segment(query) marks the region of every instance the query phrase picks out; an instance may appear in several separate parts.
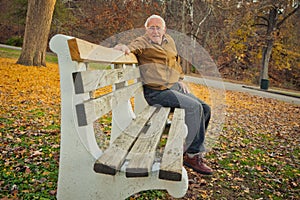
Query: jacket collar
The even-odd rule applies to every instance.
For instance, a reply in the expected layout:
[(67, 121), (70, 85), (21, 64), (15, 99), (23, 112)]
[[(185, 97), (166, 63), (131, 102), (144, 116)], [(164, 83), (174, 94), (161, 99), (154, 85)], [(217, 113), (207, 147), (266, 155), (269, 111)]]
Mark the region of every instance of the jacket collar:
[[(162, 43), (168, 43), (168, 40), (165, 34), (164, 36), (163, 34)], [(149, 38), (147, 34), (145, 34), (145, 36), (147, 40), (150, 44), (155, 44), (157, 43), (153, 43), (151, 39)]]

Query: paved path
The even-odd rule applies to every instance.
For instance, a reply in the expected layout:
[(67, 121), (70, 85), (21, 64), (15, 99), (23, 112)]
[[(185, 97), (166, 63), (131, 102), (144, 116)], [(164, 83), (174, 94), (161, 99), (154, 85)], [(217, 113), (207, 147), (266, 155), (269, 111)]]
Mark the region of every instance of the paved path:
[(234, 91), (245, 92), (250, 94), (259, 96), (267, 98), (273, 98), (282, 101), (295, 104), (300, 105), (300, 98), (298, 97), (293, 97), (281, 94), (277, 94), (270, 92), (254, 89), (250, 89), (254, 87), (238, 84), (223, 81), (208, 79), (199, 78), (190, 76), (186, 76), (184, 80), (191, 82), (205, 85), (213, 87), (220, 89), (222, 89)]

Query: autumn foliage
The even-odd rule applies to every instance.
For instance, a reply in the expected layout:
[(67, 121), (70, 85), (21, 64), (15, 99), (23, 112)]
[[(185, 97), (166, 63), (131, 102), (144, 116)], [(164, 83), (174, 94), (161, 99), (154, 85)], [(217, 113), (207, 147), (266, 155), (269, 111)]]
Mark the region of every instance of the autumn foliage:
[[(184, 199), (299, 199), (300, 168), (299, 163), (299, 150), (300, 109), (299, 105), (290, 104), (271, 99), (254, 96), (244, 93), (226, 91), (226, 109), (224, 126), (215, 145), (207, 155), (207, 161), (215, 170), (214, 175), (208, 177), (200, 175), (189, 169), (189, 189)], [(0, 199), (34, 199), (38, 198), (55, 199), (59, 161), (60, 133), (60, 95), (58, 65), (53, 63), (47, 63), (47, 67), (27, 67), (15, 64), (15, 59), (0, 58), (0, 153)], [(162, 191), (147, 191), (133, 196), (129, 199), (174, 199)], [(208, 101), (207, 96), (208, 89), (202, 85), (189, 84), (194, 94)], [(105, 134), (109, 134), (110, 118), (101, 120), (101, 125)]]

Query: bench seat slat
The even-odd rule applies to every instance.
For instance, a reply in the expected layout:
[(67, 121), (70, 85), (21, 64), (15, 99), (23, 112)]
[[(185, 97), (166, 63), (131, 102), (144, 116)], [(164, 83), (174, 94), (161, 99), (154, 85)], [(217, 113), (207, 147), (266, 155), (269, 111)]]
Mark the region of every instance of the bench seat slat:
[(148, 130), (144, 133), (142, 132), (132, 148), (127, 158), (129, 161), (128, 165), (126, 168), (126, 177), (144, 177), (148, 176), (151, 171), (154, 161), (155, 157), (156, 149), (160, 141), (161, 136), (166, 124), (167, 119), (170, 111), (170, 108), (161, 107), (150, 119), (150, 124)]
[(106, 174), (115, 175), (120, 169), (133, 143), (136, 139), (146, 123), (153, 113), (155, 112), (156, 108), (151, 106), (147, 106), (145, 110), (137, 116), (136, 120), (133, 120), (127, 128), (121, 133), (104, 153), (100, 157), (94, 164), (94, 171), (98, 173), (102, 173)]
[(127, 67), (125, 69), (121, 68), (122, 69), (101, 70), (85, 71), (74, 73), (73, 76), (74, 83), (75, 89), (75, 93), (77, 94), (89, 92), (97, 89), (103, 87), (117, 83), (118, 83), (139, 78), (140, 76), (139, 68)]
[(183, 109), (175, 109), (173, 116), (172, 122), (168, 136), (167, 142), (162, 159), (160, 167), (159, 176), (160, 180), (161, 179), (176, 181), (181, 181), (182, 175), (183, 153), (183, 146), (186, 136), (185, 121), (185, 114)]
[(78, 123), (79, 126), (84, 126), (93, 122), (108, 112), (122, 103), (122, 102), (127, 101), (138, 92), (142, 92), (142, 83), (138, 82), (123, 88), (121, 88), (113, 92), (100, 97), (96, 99), (90, 100), (84, 103), (76, 105), (76, 108)]

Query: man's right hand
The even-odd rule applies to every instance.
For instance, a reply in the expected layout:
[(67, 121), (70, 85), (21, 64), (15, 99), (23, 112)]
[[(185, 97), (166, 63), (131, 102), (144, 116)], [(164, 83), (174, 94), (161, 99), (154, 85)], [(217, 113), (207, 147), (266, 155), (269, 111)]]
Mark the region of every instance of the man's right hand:
[(125, 54), (129, 54), (130, 53), (130, 49), (125, 45), (123, 44), (119, 44), (115, 46), (114, 49), (117, 50), (123, 51)]

